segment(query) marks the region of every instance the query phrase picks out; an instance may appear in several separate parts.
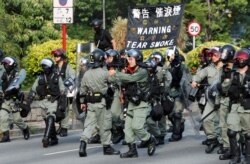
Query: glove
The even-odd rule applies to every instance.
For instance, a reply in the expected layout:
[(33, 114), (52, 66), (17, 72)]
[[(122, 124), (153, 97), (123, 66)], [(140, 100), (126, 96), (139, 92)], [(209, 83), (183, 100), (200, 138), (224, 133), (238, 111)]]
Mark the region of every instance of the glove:
[(220, 104), (215, 104), (214, 106), (214, 110), (218, 110), (220, 108)]

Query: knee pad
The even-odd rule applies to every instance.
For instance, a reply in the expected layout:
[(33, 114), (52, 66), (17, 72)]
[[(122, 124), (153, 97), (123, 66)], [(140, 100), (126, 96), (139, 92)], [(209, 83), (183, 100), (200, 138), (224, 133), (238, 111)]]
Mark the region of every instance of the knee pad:
[(227, 134), (229, 138), (233, 138), (236, 137), (237, 133), (237, 132), (230, 129), (228, 129)]
[(174, 113), (173, 117), (176, 119), (182, 119), (182, 113), (178, 112), (179, 113)]
[(245, 134), (245, 140), (250, 140), (250, 133), (246, 133), (248, 134)]

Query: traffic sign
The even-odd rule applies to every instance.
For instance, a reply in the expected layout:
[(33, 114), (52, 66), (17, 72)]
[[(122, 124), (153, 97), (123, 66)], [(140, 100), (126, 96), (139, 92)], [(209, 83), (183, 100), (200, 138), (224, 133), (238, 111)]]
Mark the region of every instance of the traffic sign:
[(73, 0), (53, 0), (53, 7), (59, 7), (57, 8), (62, 7), (64, 8), (65, 7), (73, 7)]
[(58, 8), (54, 7), (53, 10), (53, 23), (58, 24), (69, 24), (73, 23), (73, 9), (72, 7), (66, 8)]
[(201, 25), (197, 22), (193, 21), (189, 23), (188, 26), (188, 33), (192, 36), (196, 36), (200, 34), (201, 30)]

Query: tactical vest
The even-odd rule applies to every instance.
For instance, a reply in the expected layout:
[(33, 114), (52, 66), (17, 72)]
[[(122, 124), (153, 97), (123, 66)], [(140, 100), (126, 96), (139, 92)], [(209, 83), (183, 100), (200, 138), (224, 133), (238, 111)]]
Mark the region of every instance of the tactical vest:
[(233, 75), (232, 83), (229, 89), (228, 93), (229, 97), (232, 102), (239, 102), (245, 99), (249, 99), (250, 97), (250, 70), (248, 69), (243, 80), (243, 82), (240, 81), (240, 76), (239, 72), (234, 72)]
[(180, 82), (182, 78), (183, 74), (181, 66), (181, 63), (177, 65), (171, 67), (170, 72), (172, 76), (172, 81), (170, 87), (171, 88), (179, 88), (180, 86)]
[[(66, 77), (66, 71), (68, 63), (63, 63), (62, 67), (60, 71), (61, 72), (58, 72), (62, 79), (64, 81)], [(56, 69), (59, 70), (59, 68), (57, 64), (56, 65)]]
[(8, 76), (7, 72), (4, 72), (1, 79), (2, 79), (2, 90), (5, 91), (9, 86), (13, 79), (14, 79), (17, 72), (18, 71), (15, 70), (11, 71), (9, 75)]
[(109, 31), (107, 31), (103, 29), (101, 29), (101, 31), (95, 34), (95, 44), (97, 45), (99, 41), (98, 49), (99, 48), (105, 51), (109, 49), (113, 49), (112, 43), (111, 42), (107, 37), (105, 34)]
[(46, 74), (42, 74), (39, 76), (38, 85), (36, 88), (36, 91), (39, 97), (42, 98), (43, 98), (49, 95), (53, 96), (57, 96), (60, 95), (59, 81), (59, 77), (61, 77), (55, 73), (53, 73), (48, 76), (46, 80), (45, 75)]

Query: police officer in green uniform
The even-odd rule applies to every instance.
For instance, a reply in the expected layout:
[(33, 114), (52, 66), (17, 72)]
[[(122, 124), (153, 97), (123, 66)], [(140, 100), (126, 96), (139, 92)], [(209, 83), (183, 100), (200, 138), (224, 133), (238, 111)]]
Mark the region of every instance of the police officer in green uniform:
[(9, 142), (10, 140), (9, 133), (10, 129), (10, 125), (14, 123), (15, 124), (23, 131), (24, 139), (28, 140), (30, 136), (29, 129), (27, 125), (23, 120), (20, 115), (19, 108), (16, 104), (17, 101), (21, 101), (22, 97), (21, 96), (20, 88), (17, 88), (17, 91), (9, 92), (7, 90), (12, 81), (18, 76), (17, 63), (16, 59), (12, 57), (5, 57), (1, 62), (1, 63), (4, 67), (4, 72), (1, 77), (1, 81), (2, 81), (0, 88), (1, 101), (0, 118), (0, 131), (4, 132), (3, 133), (3, 136), (0, 142)]
[[(218, 48), (211, 48), (209, 53), (211, 54), (212, 58), (212, 63), (208, 66), (204, 68), (199, 71), (193, 76), (192, 83), (192, 87), (197, 87), (198, 85), (203, 79), (207, 78), (208, 82), (209, 85), (212, 86), (214, 82), (219, 80), (221, 76), (223, 63), (222, 63), (220, 59), (221, 57), (221, 53), (220, 53)], [(203, 126), (205, 133), (207, 137), (207, 147), (205, 150), (206, 153), (210, 153), (219, 145), (218, 140), (218, 135), (216, 131), (219, 128), (215, 126), (217, 121), (218, 123), (218, 116), (217, 111), (213, 111), (203, 122)], [(202, 117), (204, 117), (214, 109), (214, 103), (208, 101), (206, 104)]]
[[(119, 143), (123, 138), (124, 140), (124, 134), (123, 130), (124, 124), (123, 126), (123, 121), (121, 120), (123, 112), (122, 111), (122, 105), (120, 101), (121, 88), (121, 84), (116, 83), (118, 82), (114, 82), (109, 84), (111, 89), (111, 96), (113, 96), (113, 100), (110, 108), (112, 115), (112, 142), (115, 144)], [(120, 53), (115, 50), (111, 49), (107, 51), (106, 52), (107, 57), (106, 61), (107, 69), (110, 70), (120, 70), (122, 66), (122, 64), (120, 58)]]
[(169, 67), (168, 68), (172, 76), (172, 81), (170, 85), (169, 95), (173, 98), (175, 102), (174, 107), (174, 111), (169, 114), (169, 118), (173, 126), (173, 132), (169, 141), (172, 142), (178, 141), (182, 139), (182, 134), (184, 130), (184, 120), (182, 115), (184, 108), (184, 101), (180, 99), (183, 95), (180, 84), (182, 78), (185, 70), (183, 65), (182, 63), (182, 59), (177, 48), (175, 47), (171, 47), (166, 50), (166, 55), (168, 59), (169, 63)]
[(96, 125), (96, 121), (99, 128), (99, 133), (103, 147), (103, 151), (104, 155), (117, 155), (121, 153), (112, 147), (111, 146), (111, 138), (112, 118), (111, 111), (107, 107), (107, 99), (109, 98), (107, 94), (108, 89), (109, 75), (108, 71), (106, 69), (102, 68), (104, 63), (104, 59), (105, 53), (99, 49), (95, 49), (90, 56), (90, 67), (85, 73), (81, 82), (80, 94), (81, 98), (82, 108), (83, 110), (87, 110), (87, 116), (85, 120), (83, 132), (80, 139), (79, 157), (83, 157), (87, 156), (86, 148), (88, 139), (90, 138)]
[(125, 140), (128, 144), (129, 149), (128, 152), (123, 153), (119, 156), (122, 158), (129, 158), (138, 157), (137, 149), (135, 142), (136, 136), (142, 141), (147, 143), (148, 149), (148, 155), (153, 155), (155, 151), (155, 138), (144, 128), (146, 123), (146, 118), (149, 116), (151, 108), (149, 107), (148, 98), (149, 83), (148, 82), (148, 73), (146, 69), (140, 67), (139, 65), (143, 60), (143, 55), (138, 49), (132, 49), (127, 52), (128, 58), (128, 62), (127, 73), (117, 72), (113, 70), (109, 71), (111, 75), (115, 74), (115, 77), (119, 79), (124, 85), (127, 85), (126, 89), (125, 94), (128, 100), (128, 107), (125, 120), (125, 127), (124, 131), (125, 135)]
[[(55, 69), (62, 79), (64, 81), (70, 78), (74, 80), (75, 78), (75, 72), (70, 64), (68, 63), (66, 53), (63, 49), (60, 48), (53, 50), (51, 53), (53, 56), (56, 63), (55, 65)], [(60, 126), (57, 132), (61, 137), (63, 137), (67, 136), (68, 132), (69, 124), (69, 119), (70, 115), (69, 114), (69, 109), (71, 108), (72, 100), (72, 96), (74, 95), (68, 95), (68, 101), (67, 99), (68, 104), (66, 110), (66, 115), (64, 119), (60, 122)]]
[(227, 118), (228, 128), (227, 134), (228, 134), (230, 146), (230, 157), (231, 159), (230, 164), (236, 164), (241, 163), (241, 152), (240, 148), (238, 143), (239, 137), (240, 132), (244, 138), (245, 142), (245, 152), (242, 152), (245, 156), (244, 164), (249, 164), (250, 162), (250, 104), (250, 77), (249, 60), (250, 52), (248, 49), (242, 48), (236, 52), (234, 58), (235, 62), (234, 65), (237, 69), (235, 73), (234, 71), (231, 76), (224, 80), (223, 86), (221, 87), (227, 89), (229, 86), (228, 93), (230, 100), (230, 108), (229, 106), (230, 111)]
[(54, 63), (52, 59), (48, 58), (45, 58), (41, 60), (40, 65), (41, 66), (43, 71), (38, 77), (35, 81), (29, 93), (28, 97), (27, 104), (31, 104), (34, 98), (38, 98), (39, 101), (31, 105), (36, 105), (42, 109), (43, 111), (42, 115), (43, 115), (46, 125), (43, 140), (42, 138), (43, 147), (46, 148), (49, 146), (57, 145), (58, 143), (58, 139), (56, 133), (55, 124), (56, 120), (57, 122), (61, 120), (63, 117), (63, 113), (65, 109), (65, 105), (63, 101), (58, 103), (59, 99), (64, 96), (64, 92), (65, 90), (63, 82), (60, 76), (55, 72), (54, 67)]
[[(164, 67), (163, 67), (165, 63), (165, 59), (161, 53), (159, 52), (154, 52), (149, 56), (149, 61), (153, 61), (156, 65), (155, 70), (151, 70), (151, 78), (153, 78), (158, 79), (154, 82), (150, 82), (155, 84), (150, 84), (152, 88), (150, 89), (153, 91), (151, 101), (157, 102), (159, 103), (153, 103), (153, 104), (152, 108), (157, 108), (158, 104), (162, 106), (161, 102), (163, 97), (169, 89), (170, 83), (171, 85), (172, 76), (168, 70)], [(166, 116), (162, 114), (161, 116), (160, 108), (159, 111), (153, 112), (151, 110), (151, 117), (148, 117), (147, 122), (146, 121), (147, 128), (150, 133), (155, 136), (156, 140), (157, 140), (156, 145), (159, 145), (164, 144), (165, 140), (164, 140), (167, 133), (166, 126)], [(136, 147), (141, 148), (145, 148), (147, 145), (146, 146), (144, 142), (142, 142)]]
[[(219, 159), (222, 160), (229, 159), (226, 154), (229, 154), (229, 147), (230, 147), (229, 143), (229, 139), (227, 135), (227, 131), (228, 127), (226, 122), (229, 111), (229, 103), (228, 90), (222, 90), (222, 87), (218, 87), (219, 95), (219, 100), (214, 101), (219, 103), (220, 104), (215, 104), (214, 109), (218, 109), (219, 121), (220, 134), (221, 133), (219, 140), (220, 144), (219, 151), (218, 149), (217, 154), (222, 154), (224, 155), (220, 155)], [(222, 52), (221, 59), (223, 63), (224, 63), (222, 71), (221, 80), (217, 85), (220, 86), (221, 82), (222, 84), (224, 80), (231, 77), (231, 73), (233, 69), (233, 64), (234, 60), (233, 60), (235, 52), (235, 48), (231, 45), (224, 45), (220, 50), (221, 54)]]

